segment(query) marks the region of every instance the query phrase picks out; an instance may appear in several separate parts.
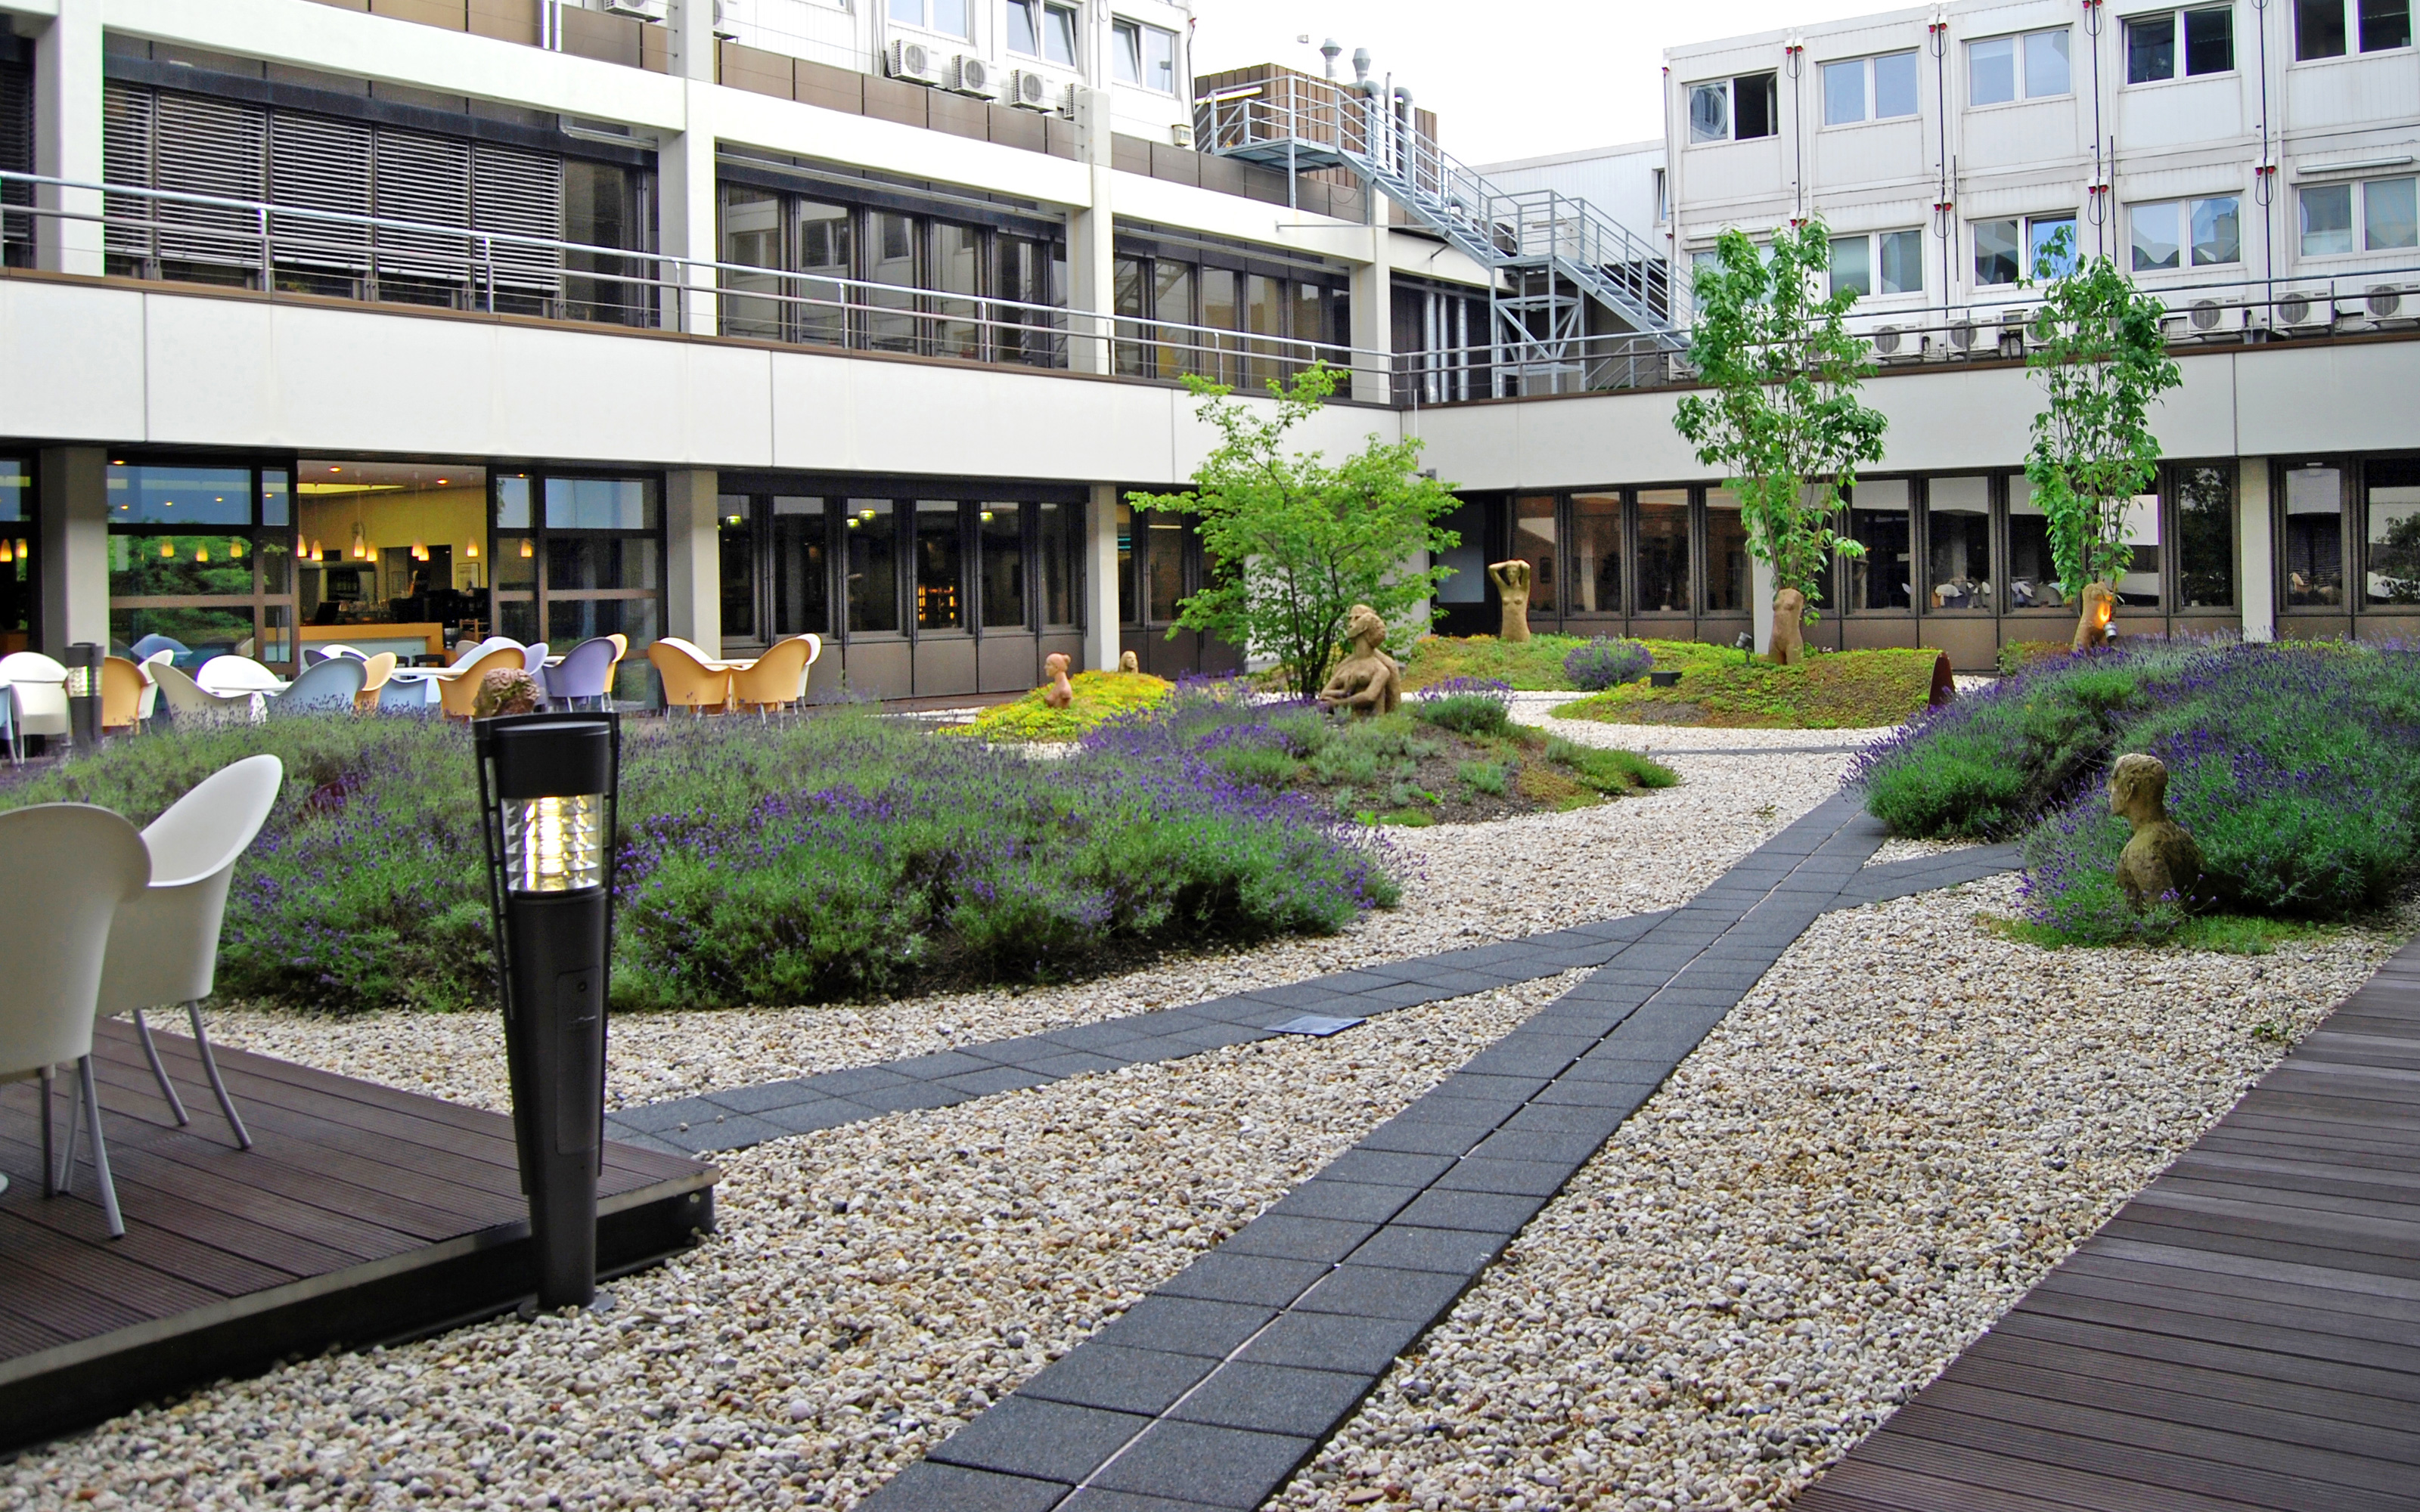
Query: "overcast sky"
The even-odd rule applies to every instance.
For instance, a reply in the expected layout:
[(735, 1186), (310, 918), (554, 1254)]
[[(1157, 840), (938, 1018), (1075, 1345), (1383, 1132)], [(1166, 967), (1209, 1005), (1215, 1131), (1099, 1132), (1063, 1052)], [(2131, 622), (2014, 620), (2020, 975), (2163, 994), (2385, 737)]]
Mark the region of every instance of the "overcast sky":
[(1349, 80), (1354, 48), (1366, 46), (1373, 55), (1373, 72), (1413, 89), (1418, 105), (1436, 111), (1443, 147), (1466, 162), (1484, 162), (1604, 146), (1660, 136), (1662, 53), (1668, 47), (1903, 8), (1902, 0), (1699, 0), (1680, 6), (1640, 0), (1196, 0), (1195, 71), (1204, 74), (1259, 62), (1276, 62), (1317, 73), (1323, 65), (1316, 46), (1329, 36), (1343, 45), (1338, 76)]

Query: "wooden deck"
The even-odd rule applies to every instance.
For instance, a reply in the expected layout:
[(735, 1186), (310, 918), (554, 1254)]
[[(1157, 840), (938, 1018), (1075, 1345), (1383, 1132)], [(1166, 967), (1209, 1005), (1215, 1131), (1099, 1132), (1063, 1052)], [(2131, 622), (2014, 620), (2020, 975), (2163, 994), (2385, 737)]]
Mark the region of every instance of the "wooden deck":
[[(180, 1130), (172, 1122), (129, 1024), (104, 1020), (96, 1054), (109, 1147), (128, 1233), (107, 1241), (88, 1164), (67, 1196), (42, 1196), (37, 1082), (0, 1087), (0, 1166), (11, 1182), (0, 1198), (0, 1451), (54, 1436), (194, 1384), (264, 1369), (282, 1358), (412, 1336), (510, 1309), (535, 1288), (511, 1127), (507, 1118), (240, 1051), (220, 1049), (219, 1062), (256, 1143), (250, 1152), (236, 1149), (186, 1038), (154, 1032), (194, 1122)], [(628, 1271), (684, 1247), (713, 1222), (712, 1167), (621, 1145), (608, 1145), (600, 1192), (599, 1269)], [(70, 1106), (62, 1080), (54, 1126), (63, 1141)]]
[(2420, 1508), (2420, 944), (2399, 953), (2203, 1138), (1887, 1422), (1795, 1502), (1799, 1512), (2236, 1512), (2248, 1508), (2366, 1512)]

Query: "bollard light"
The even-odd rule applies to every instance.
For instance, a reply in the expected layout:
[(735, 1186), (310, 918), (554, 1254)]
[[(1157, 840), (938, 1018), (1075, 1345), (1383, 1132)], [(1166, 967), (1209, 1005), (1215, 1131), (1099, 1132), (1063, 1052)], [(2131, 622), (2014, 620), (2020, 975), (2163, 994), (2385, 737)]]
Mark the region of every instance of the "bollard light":
[(615, 714), (540, 713), (477, 719), (474, 732), (519, 1165), (529, 1206), (539, 1308), (591, 1304), (596, 1293), (597, 1180), (601, 1166), (604, 1069), (619, 732)]
[(68, 674), (66, 687), (70, 712), (70, 738), (75, 748), (88, 751), (99, 748), (101, 738), (101, 669), (105, 654), (102, 646), (89, 642), (75, 642), (67, 647), (66, 666)]

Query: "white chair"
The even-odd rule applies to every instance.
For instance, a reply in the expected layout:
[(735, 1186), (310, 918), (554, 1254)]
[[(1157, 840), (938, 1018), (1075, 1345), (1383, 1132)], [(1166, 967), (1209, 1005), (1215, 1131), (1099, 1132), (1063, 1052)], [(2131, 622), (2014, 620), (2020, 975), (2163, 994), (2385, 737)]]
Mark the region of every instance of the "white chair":
[(271, 754), (240, 759), (202, 780), (140, 833), (149, 857), (150, 884), (116, 911), (98, 997), (99, 1015), (131, 1014), (165, 1101), (179, 1126), (191, 1121), (165, 1070), (143, 1016), (146, 1009), (181, 1002), (188, 1012), (199, 1058), (240, 1148), (253, 1144), (225, 1085), (204, 1028), (199, 1003), (212, 993), (221, 928), (233, 866), (256, 837), (274, 804), (283, 782), (282, 762)]
[(144, 671), (146, 687), (139, 711), (139, 717), (147, 723), (155, 716), (161, 690), (156, 671), (160, 665), (173, 665), (174, 652), (163, 650), (142, 659), (139, 664)]
[(11, 705), (9, 723), (11, 762), (22, 764), (23, 737), (29, 733), (63, 738), (70, 733), (70, 707), (67, 693), (68, 671), (62, 664), (38, 652), (20, 652), (0, 657), (0, 684), (5, 684)]
[(203, 690), (215, 694), (270, 692), (281, 689), (286, 684), (262, 664), (247, 656), (237, 655), (222, 655), (202, 664), (194, 680)]
[[(122, 903), (144, 891), (151, 872), (142, 838), (125, 818), (106, 809), (72, 803), (29, 807), (0, 814), (0, 914), (8, 938), (8, 969), (0, 972), (0, 1081), (41, 1077), (41, 1149), (46, 1196), (67, 1189), (72, 1180), (78, 1123), (88, 1124), (102, 1211), (112, 1239), (125, 1233), (110, 1170), (92, 1062), (96, 1005), (113, 923)], [(51, 1082), (56, 1066), (72, 1061), (78, 1069), (80, 1119), (71, 1119), (64, 1158), (53, 1166)]]
[(223, 695), (204, 690), (191, 676), (169, 661), (156, 658), (146, 664), (168, 703), (172, 717), (179, 726), (190, 728), (218, 723), (246, 722), (254, 718), (259, 703), (257, 696), (248, 691)]

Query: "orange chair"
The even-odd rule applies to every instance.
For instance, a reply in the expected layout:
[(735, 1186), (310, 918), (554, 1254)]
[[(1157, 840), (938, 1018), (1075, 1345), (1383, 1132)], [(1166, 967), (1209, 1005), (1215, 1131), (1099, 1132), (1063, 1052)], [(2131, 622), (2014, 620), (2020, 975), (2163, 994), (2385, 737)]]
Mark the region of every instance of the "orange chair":
[(525, 666), (524, 653), (519, 645), (501, 645), (436, 675), (444, 717), (472, 719), (480, 687), (487, 674), (496, 670), (522, 670)]
[(138, 731), (147, 705), (156, 695), (153, 686), (137, 662), (112, 655), (104, 658), (101, 670), (101, 693), (102, 725), (104, 732), (120, 730)]
[(733, 672), (733, 700), (741, 710), (753, 709), (763, 717), (774, 709), (788, 710), (803, 698), (808, 671), (820, 653), (820, 639), (809, 633), (778, 641), (752, 662)]
[(693, 714), (725, 712), (729, 706), (733, 673), (706, 656), (700, 648), (680, 638), (663, 637), (649, 645), (646, 656), (657, 670), (662, 683), (667, 715), (673, 707), (688, 707)]
[(389, 680), (398, 661), (397, 654), (391, 652), (384, 652), (365, 658), (365, 677), (364, 687), (354, 701), (357, 711), (375, 711), (379, 706), (381, 689)]

